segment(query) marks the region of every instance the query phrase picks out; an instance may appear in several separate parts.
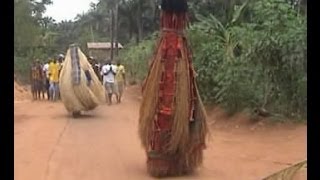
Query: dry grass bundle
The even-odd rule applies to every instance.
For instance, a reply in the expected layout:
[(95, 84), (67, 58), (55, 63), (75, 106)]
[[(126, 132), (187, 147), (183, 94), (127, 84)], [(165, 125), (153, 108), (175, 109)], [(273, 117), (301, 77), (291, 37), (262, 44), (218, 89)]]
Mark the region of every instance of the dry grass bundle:
[[(163, 67), (163, 66), (160, 59), (161, 59), (161, 52), (160, 54), (161, 49), (157, 48), (158, 49), (156, 54), (155, 55), (154, 59), (153, 64), (149, 72), (148, 79), (146, 79), (146, 83), (144, 86), (144, 90), (142, 96), (143, 96), (140, 108), (139, 125), (139, 133), (142, 144), (144, 148), (148, 148), (149, 141), (150, 139), (149, 138), (153, 130), (153, 123), (154, 117), (156, 113), (156, 107), (158, 102), (159, 84)], [(162, 41), (159, 41), (158, 47), (160, 45)]]
[(104, 102), (105, 98), (105, 93), (104, 88), (101, 83), (99, 79), (96, 75), (96, 74), (93, 69), (91, 65), (88, 61), (86, 57), (81, 51), (80, 49), (79, 49), (80, 65), (83, 69), (82, 73), (83, 71), (83, 74), (85, 70), (88, 70), (91, 75), (92, 80), (90, 85), (89, 88), (93, 94), (97, 99), (97, 101), (99, 104)]
[[(186, 56), (187, 52), (186, 53), (183, 49), (182, 53), (182, 57), (177, 61), (177, 66), (176, 70), (177, 76), (177, 83), (175, 95), (176, 99), (173, 122), (172, 127), (171, 138), (169, 144), (168, 151), (172, 153), (176, 152), (179, 149), (183, 154), (188, 146), (189, 138), (189, 124), (190, 120), (189, 113), (189, 106), (191, 102), (190, 89), (190, 77), (188, 64), (188, 60)], [(179, 38), (179, 41), (182, 41), (182, 38)], [(179, 43), (182, 44), (182, 42)]]
[[(72, 80), (72, 65), (70, 48), (67, 52), (65, 60), (64, 65), (61, 71), (59, 84), (61, 93), (61, 97), (62, 101), (66, 108), (70, 112), (76, 112), (92, 110), (93, 109), (103, 102), (104, 98), (104, 89), (95, 73), (91, 66), (87, 60), (86, 56), (85, 56), (78, 47), (79, 60), (81, 69), (80, 79), (80, 83), (77, 85), (73, 85)], [(90, 72), (92, 80), (90, 85), (88, 87), (85, 72), (87, 70)]]
[(297, 163), (289, 167), (279, 171), (271, 175), (266, 178), (262, 179), (265, 180), (292, 180), (295, 176), (299, 170), (300, 170), (307, 165), (307, 160), (304, 160), (304, 161)]

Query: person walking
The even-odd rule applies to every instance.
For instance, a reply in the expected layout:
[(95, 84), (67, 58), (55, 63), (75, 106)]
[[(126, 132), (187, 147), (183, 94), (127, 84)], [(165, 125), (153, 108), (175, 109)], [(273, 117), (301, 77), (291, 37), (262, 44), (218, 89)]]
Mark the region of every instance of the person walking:
[(108, 60), (105, 65), (103, 65), (100, 73), (103, 78), (103, 84), (105, 88), (106, 92), (106, 96), (108, 104), (111, 105), (112, 103), (112, 95), (115, 94), (118, 100), (118, 94), (116, 90), (115, 82), (115, 78), (116, 72), (117, 67), (111, 63), (111, 60)]
[(121, 99), (123, 94), (124, 89), (126, 85), (126, 80), (125, 71), (124, 64), (123, 66), (119, 60), (117, 63), (116, 75), (115, 78), (115, 83), (117, 88), (118, 94), (117, 102), (120, 103), (121, 103)]

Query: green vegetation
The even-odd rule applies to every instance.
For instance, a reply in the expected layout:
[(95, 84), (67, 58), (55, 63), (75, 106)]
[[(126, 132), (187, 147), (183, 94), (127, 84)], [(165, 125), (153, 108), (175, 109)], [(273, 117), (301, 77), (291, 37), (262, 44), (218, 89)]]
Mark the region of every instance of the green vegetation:
[[(307, 101), (306, 93), (307, 75), (306, 16), (300, 13), (288, 3), (284, 1), (274, 0), (261, 0), (252, 2), (247, 1), (229, 11), (230, 18), (218, 18), (212, 14), (204, 12), (195, 14), (196, 20), (188, 31), (190, 43), (193, 48), (194, 58), (194, 65), (198, 74), (197, 78), (200, 88), (202, 98), (208, 104), (219, 104), (232, 114), (247, 109), (263, 108), (274, 114), (280, 114), (290, 118), (306, 119)], [(139, 63), (144, 64), (146, 60), (140, 57), (145, 55), (145, 51), (141, 51), (140, 47), (148, 46), (150, 41), (145, 41), (138, 46), (134, 46), (128, 49), (123, 59), (130, 59), (135, 64)], [(140, 80), (142, 76), (133, 76)], [(153, 51), (148, 51), (150, 56)]]

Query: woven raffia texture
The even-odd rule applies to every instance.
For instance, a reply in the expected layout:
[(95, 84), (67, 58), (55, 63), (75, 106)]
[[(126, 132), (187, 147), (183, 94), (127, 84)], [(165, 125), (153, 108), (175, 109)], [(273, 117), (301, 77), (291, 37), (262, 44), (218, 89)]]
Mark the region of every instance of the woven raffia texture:
[[(104, 88), (98, 78), (95, 74), (93, 69), (88, 61), (86, 57), (78, 47), (72, 47), (68, 49), (65, 59), (64, 65), (61, 71), (59, 84), (61, 93), (61, 97), (62, 101), (66, 108), (68, 112), (86, 111), (91, 110), (95, 108), (105, 100)], [(88, 70), (90, 74), (92, 79), (90, 85), (88, 85), (87, 80), (85, 73), (86, 70)]]

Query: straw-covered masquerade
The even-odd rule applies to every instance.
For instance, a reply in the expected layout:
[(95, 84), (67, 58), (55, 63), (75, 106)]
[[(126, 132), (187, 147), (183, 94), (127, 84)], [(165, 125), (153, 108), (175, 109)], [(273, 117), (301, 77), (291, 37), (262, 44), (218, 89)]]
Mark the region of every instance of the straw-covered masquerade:
[(92, 110), (102, 103), (105, 98), (103, 86), (101, 84), (93, 69), (85, 56), (77, 45), (70, 45), (66, 55), (64, 65), (61, 71), (59, 84), (61, 93), (61, 98), (63, 103), (68, 111), (74, 114), (78, 114), (82, 111), (87, 111)]
[(200, 98), (195, 79), (195, 74), (192, 65), (191, 58), (192, 56), (184, 32), (187, 25), (187, 5), (186, 0), (162, 0), (161, 25), (161, 36), (158, 42), (148, 75), (143, 86), (143, 100), (140, 108), (139, 127), (139, 134), (144, 148), (147, 154), (147, 167), (148, 171), (151, 175), (156, 177), (181, 175), (192, 172), (202, 163), (203, 157), (203, 150), (205, 147), (205, 140), (208, 132), (205, 109)]

